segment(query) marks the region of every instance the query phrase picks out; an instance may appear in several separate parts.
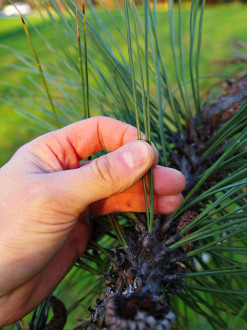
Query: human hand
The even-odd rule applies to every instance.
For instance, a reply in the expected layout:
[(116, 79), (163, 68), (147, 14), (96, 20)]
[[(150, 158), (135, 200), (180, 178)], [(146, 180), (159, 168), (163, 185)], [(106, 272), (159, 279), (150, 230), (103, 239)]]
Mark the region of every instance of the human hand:
[[(6, 165), (0, 169), (0, 323), (0, 327), (15, 322), (40, 304), (42, 300), (48, 296), (86, 249), (90, 234), (90, 229), (85, 219), (90, 215), (100, 215), (118, 211), (125, 212), (129, 211), (144, 212), (145, 208), (141, 178), (154, 164), (155, 213), (171, 214), (182, 201), (181, 192), (185, 185), (184, 175), (175, 170), (158, 166), (158, 152), (144, 141), (136, 141), (137, 135), (136, 128), (116, 120), (104, 117), (94, 117), (68, 126), (40, 137), (20, 148)], [(92, 161), (79, 164), (84, 159), (105, 147), (110, 153)]]

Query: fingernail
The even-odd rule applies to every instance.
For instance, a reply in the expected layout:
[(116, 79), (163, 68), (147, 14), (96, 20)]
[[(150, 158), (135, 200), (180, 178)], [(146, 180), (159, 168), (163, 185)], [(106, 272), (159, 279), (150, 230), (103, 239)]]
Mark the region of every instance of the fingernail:
[(126, 165), (132, 169), (136, 169), (139, 168), (147, 163), (149, 158), (149, 149), (148, 144), (142, 141), (134, 141), (129, 144), (123, 147), (122, 150), (122, 158)]

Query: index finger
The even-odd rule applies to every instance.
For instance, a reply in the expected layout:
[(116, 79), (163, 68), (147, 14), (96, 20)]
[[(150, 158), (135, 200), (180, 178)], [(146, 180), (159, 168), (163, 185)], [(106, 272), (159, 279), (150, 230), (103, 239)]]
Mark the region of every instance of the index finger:
[[(134, 127), (128, 124), (109, 117), (102, 117), (98, 116), (83, 120), (70, 125), (54, 132), (57, 139), (65, 145), (66, 139), (73, 148), (79, 159), (84, 159), (97, 152), (106, 149), (109, 151), (113, 151), (128, 143), (137, 139), (137, 129)], [(157, 163), (158, 157), (158, 153), (155, 149), (155, 163)], [(53, 143), (49, 145), (53, 150), (56, 144)], [(143, 133), (141, 138), (145, 139), (145, 135)], [(46, 137), (49, 138), (49, 132)], [(45, 142), (49, 143), (49, 139)]]

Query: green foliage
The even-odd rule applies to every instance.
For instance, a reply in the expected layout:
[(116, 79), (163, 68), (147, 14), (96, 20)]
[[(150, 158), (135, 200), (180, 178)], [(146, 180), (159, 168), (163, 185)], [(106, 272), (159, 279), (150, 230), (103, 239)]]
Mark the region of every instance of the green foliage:
[[(37, 133), (37, 124), (27, 125), (26, 119), (16, 113), (17, 109), (3, 99), (8, 95), (11, 101), (17, 92), (15, 89), (16, 85), (22, 86), (21, 94), (24, 96), (27, 90), (33, 89), (33, 84), (30, 76), (31, 74), (34, 80), (38, 79), (37, 73), (33, 74), (24, 71), (17, 57), (7, 49), (1, 47), (3, 45), (7, 46), (29, 55), (32, 61), (32, 54), (19, 17), (10, 19), (1, 19), (0, 39), (1, 48), (0, 52), (1, 67), (0, 92), (0, 104), (2, 119), (0, 125), (0, 149), (1, 153), (0, 166), (4, 165), (18, 147), (38, 135), (39, 133), (48, 131), (46, 127), (41, 128)], [(207, 7), (204, 16), (204, 22), (202, 45), (202, 51), (200, 57), (200, 74), (219, 73), (224, 69), (227, 75), (237, 69), (243, 72), (243, 67), (241, 63), (234, 66), (231, 65), (219, 67), (215, 60), (230, 59), (234, 56), (235, 51), (230, 46), (230, 42), (232, 38), (236, 38), (240, 40), (245, 40), (245, 30), (244, 26), (245, 18), (245, 7), (237, 5), (233, 6)], [(168, 12), (160, 9), (157, 16), (157, 25), (163, 27), (158, 31), (160, 43), (162, 53), (166, 54), (166, 62), (169, 74), (174, 88), (175, 88), (175, 72), (173, 68), (173, 58), (171, 49), (169, 45)], [(55, 63), (55, 55), (47, 49), (47, 45), (40, 36), (30, 26), (29, 30), (38, 55), (42, 65), (46, 63)], [(51, 29), (50, 25), (40, 17), (34, 15), (28, 18), (37, 29), (42, 36), (47, 38), (56, 50), (59, 49), (54, 33)], [(99, 14), (111, 32), (115, 39), (117, 44), (126, 56), (126, 50), (123, 44), (121, 47), (122, 36), (118, 31), (112, 20), (108, 20), (108, 15), (99, 10)], [(182, 33), (182, 37), (184, 41), (184, 48), (185, 66), (188, 66), (187, 56), (188, 34), (185, 29), (186, 25), (186, 14), (183, 10)], [(117, 10), (112, 10), (111, 14), (122, 30), (124, 27), (124, 22), (119, 19), (121, 16)], [(212, 88), (212, 80), (201, 80), (201, 86)], [(175, 15), (175, 26), (177, 26), (177, 20)], [(88, 17), (90, 20), (91, 15), (88, 11)], [(243, 22), (240, 24), (235, 24), (235, 22)]]
[[(137, 10), (134, 3), (126, 0), (124, 10), (120, 8), (116, 15), (106, 9), (101, 15), (89, 4), (91, 11), (87, 18), (87, 41), (84, 33), (84, 44), (79, 43), (79, 57), (85, 59), (85, 66), (88, 70), (89, 82), (85, 84), (82, 74), (82, 62), (78, 61), (78, 50), (75, 5), (73, 1), (61, 1), (62, 10), (54, 0), (49, 0), (43, 8), (50, 20), (45, 22), (51, 26), (61, 47), (59, 51), (49, 41), (45, 40), (49, 50), (56, 59), (56, 65), (45, 64), (44, 74), (56, 107), (59, 122), (65, 125), (82, 118), (82, 104), (81, 97), (85, 95), (81, 86), (85, 86), (89, 94), (86, 98), (88, 105), (90, 97), (90, 115), (101, 114), (114, 117), (137, 126), (140, 139), (140, 130), (145, 131), (149, 141), (153, 141), (160, 150), (160, 164), (171, 165), (171, 160), (177, 139), (186, 145), (186, 127), (196, 125), (198, 130), (205, 129), (203, 103), (200, 93), (200, 83), (202, 78), (199, 74), (201, 40), (204, 5), (192, 0), (190, 12), (179, 3), (178, 9), (174, 10), (173, 2), (169, 0), (169, 12), (167, 18), (169, 22), (171, 46), (169, 50), (174, 60), (174, 76), (170, 77), (166, 57), (161, 48), (163, 27), (158, 21), (159, 14), (155, 0), (153, 8), (147, 6), (146, 0), (144, 12)], [(247, 103), (245, 102), (232, 118), (225, 123), (221, 123), (207, 143), (202, 156), (209, 165), (186, 194), (184, 201), (174, 213), (172, 218), (178, 218), (188, 210), (196, 209), (198, 213), (190, 223), (180, 230), (180, 239), (176, 241), (171, 238), (170, 249), (192, 245), (193, 247), (187, 254), (186, 266), (188, 273), (180, 293), (172, 298), (174, 308), (177, 318), (176, 329), (191, 329), (190, 318), (196, 315), (204, 316), (208, 326), (216, 329), (242, 327), (246, 322), (246, 286), (247, 282), (246, 245), (247, 215), (246, 197), (247, 173), (246, 151), (247, 141)], [(93, 220), (97, 223), (95, 236), (98, 242), (92, 241), (86, 254), (76, 264), (80, 271), (71, 273), (80, 283), (81, 268), (96, 276), (107, 271), (109, 249), (126, 244), (123, 228), (132, 225), (136, 215), (122, 214)], [(20, 109), (39, 126), (46, 130), (55, 129), (55, 115), (48, 107), (49, 103), (46, 98), (36, 75), (33, 81), (33, 91), (26, 90), (22, 99), (11, 100), (12, 104)], [(80, 284), (84, 292), (69, 310), (73, 310), (83, 302), (85, 306), (92, 298), (93, 292), (97, 294), (102, 284), (99, 278), (93, 287), (82, 280)], [(28, 56), (14, 52), (23, 63), (23, 71), (38, 73), (35, 64)], [(78, 7), (78, 26), (85, 26), (85, 17)], [(152, 209), (147, 219), (150, 232), (153, 226)], [(112, 25), (104, 23), (107, 16), (110, 20)], [(174, 90), (175, 75), (178, 87)], [(71, 278), (67, 278), (67, 283), (73, 282)], [(208, 188), (202, 190), (206, 183)], [(122, 40), (121, 46), (117, 40)]]

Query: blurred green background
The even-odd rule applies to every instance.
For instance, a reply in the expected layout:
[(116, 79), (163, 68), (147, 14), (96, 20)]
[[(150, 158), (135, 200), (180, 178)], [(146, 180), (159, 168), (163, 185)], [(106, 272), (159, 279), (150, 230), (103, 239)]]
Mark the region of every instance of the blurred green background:
[[(240, 51), (235, 49), (232, 44), (233, 39), (238, 39), (243, 41), (247, 41), (246, 34), (247, 22), (246, 18), (247, 10), (247, 5), (243, 5), (239, 3), (226, 5), (210, 6), (206, 7), (203, 29), (202, 47), (200, 59), (200, 74), (231, 72), (236, 69), (232, 66), (227, 66), (223, 64), (216, 63), (216, 60), (229, 59), (233, 58)], [(18, 60), (9, 50), (1, 47), (0, 50), (0, 147), (0, 166), (4, 165), (19, 146), (20, 146), (38, 135), (34, 126), (16, 114), (15, 110), (3, 99), (14, 92), (9, 84), (24, 84), (26, 88), (31, 88), (32, 83), (27, 79), (26, 74), (17, 68)], [(7, 46), (31, 55), (31, 52), (20, 19), (16, 17), (14, 18), (0, 18), (0, 44)], [(173, 73), (173, 63), (169, 39), (169, 32), (167, 27), (168, 17), (167, 11), (163, 10), (159, 10), (158, 19), (158, 26), (162, 48), (165, 55), (167, 68), (170, 72), (171, 76), (175, 76)], [(39, 37), (32, 28), (29, 28), (33, 42), (38, 53), (41, 63), (52, 61), (52, 57), (43, 41)], [(36, 15), (32, 14), (29, 19), (47, 39), (53, 41), (53, 35), (47, 23), (46, 24)], [(105, 13), (102, 12), (102, 17), (107, 23), (110, 29), (114, 30), (113, 23), (109, 21)], [(112, 11), (113, 16), (117, 17), (117, 11)], [(121, 47), (121, 39), (119, 43)]]

